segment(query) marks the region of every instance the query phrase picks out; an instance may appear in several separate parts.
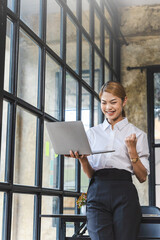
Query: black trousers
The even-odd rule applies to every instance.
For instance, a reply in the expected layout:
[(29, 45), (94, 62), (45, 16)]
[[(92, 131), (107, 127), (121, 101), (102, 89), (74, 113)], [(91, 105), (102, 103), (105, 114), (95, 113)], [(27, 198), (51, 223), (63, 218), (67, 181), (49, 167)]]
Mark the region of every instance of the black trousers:
[(95, 172), (92, 178), (88, 189), (87, 198), (87, 226), (89, 234), (92, 240), (136, 240), (137, 238), (139, 227), (141, 220), (141, 210), (138, 197), (137, 191), (132, 181), (131, 175), (128, 171), (116, 169), (103, 169)]

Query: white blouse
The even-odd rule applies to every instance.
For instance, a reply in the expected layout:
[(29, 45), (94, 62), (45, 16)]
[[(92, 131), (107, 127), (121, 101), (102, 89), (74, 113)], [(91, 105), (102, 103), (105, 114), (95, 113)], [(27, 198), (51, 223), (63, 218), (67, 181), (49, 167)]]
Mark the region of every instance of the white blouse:
[(137, 139), (136, 149), (140, 160), (146, 169), (148, 174), (150, 173), (148, 157), (149, 157), (149, 153), (148, 142), (146, 133), (141, 130), (132, 124), (128, 122), (127, 118), (124, 119), (115, 124), (113, 130), (106, 119), (103, 123), (89, 129), (87, 133), (88, 138), (92, 151), (115, 150), (115, 152), (92, 155), (88, 156), (88, 160), (93, 169), (97, 170), (105, 168), (113, 168), (124, 169), (133, 173), (133, 168), (129, 156), (125, 142), (125, 138), (129, 136), (135, 132)]

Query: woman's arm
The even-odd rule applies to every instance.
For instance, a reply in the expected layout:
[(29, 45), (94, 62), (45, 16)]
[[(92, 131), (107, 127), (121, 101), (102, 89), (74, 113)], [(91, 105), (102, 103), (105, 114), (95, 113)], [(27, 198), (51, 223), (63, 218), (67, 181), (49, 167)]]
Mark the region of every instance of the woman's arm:
[(136, 176), (140, 183), (142, 183), (146, 181), (147, 175), (147, 171), (143, 164), (141, 162), (138, 155), (136, 148), (137, 141), (136, 134), (131, 134), (130, 136), (125, 139), (125, 142), (128, 150), (129, 156), (131, 160), (137, 158), (137, 160), (138, 161), (134, 162), (131, 161), (132, 167), (133, 165), (133, 170)]
[(91, 178), (93, 176), (94, 170), (89, 163), (88, 158), (87, 160), (87, 155), (79, 155), (78, 152), (76, 152), (70, 151), (70, 157), (79, 159), (80, 162), (83, 169), (83, 170), (88, 177), (89, 178)]

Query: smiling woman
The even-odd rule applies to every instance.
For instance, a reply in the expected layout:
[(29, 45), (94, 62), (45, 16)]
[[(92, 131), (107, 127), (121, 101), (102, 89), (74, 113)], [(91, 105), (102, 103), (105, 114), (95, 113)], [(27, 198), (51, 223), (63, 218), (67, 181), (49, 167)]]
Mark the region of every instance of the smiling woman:
[(100, 148), (105, 150), (109, 146), (115, 150), (115, 152), (111, 153), (86, 156), (87, 155), (79, 155), (78, 152), (70, 152), (70, 156), (74, 158), (78, 158), (84, 171), (91, 180), (87, 194), (87, 226), (91, 239), (94, 240), (100, 239), (101, 240), (107, 239), (114, 240), (136, 240), (141, 219), (141, 211), (137, 191), (132, 181), (131, 173), (135, 175), (140, 182), (144, 182), (149, 171), (149, 167), (148, 156), (149, 156), (147, 138), (146, 134), (132, 124), (125, 118), (124, 107), (127, 101), (126, 93), (122, 85), (118, 82), (109, 81), (103, 85), (100, 91), (101, 109), (105, 117), (105, 119), (103, 123), (89, 129), (87, 132), (88, 137), (92, 151), (96, 151)]

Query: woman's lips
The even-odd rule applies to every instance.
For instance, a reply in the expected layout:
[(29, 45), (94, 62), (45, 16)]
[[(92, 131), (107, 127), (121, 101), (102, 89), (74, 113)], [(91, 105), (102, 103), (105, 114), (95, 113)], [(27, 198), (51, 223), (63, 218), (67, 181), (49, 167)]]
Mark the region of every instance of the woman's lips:
[(109, 114), (107, 115), (111, 116), (116, 112), (114, 111), (107, 111), (106, 114)]

